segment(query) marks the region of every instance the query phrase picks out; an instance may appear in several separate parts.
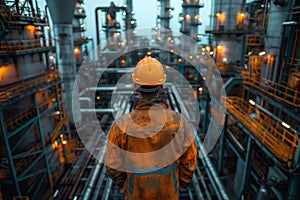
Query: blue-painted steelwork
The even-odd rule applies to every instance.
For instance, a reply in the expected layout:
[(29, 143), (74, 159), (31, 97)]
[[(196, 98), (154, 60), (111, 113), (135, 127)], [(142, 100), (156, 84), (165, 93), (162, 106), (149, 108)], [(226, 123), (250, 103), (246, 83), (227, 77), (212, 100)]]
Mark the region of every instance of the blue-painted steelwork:
[(241, 187), (240, 194), (239, 196), (243, 195), (246, 189), (246, 185), (248, 181), (249, 174), (251, 166), (250, 161), (251, 161), (252, 153), (252, 139), (250, 137), (248, 138), (247, 151), (245, 161), (243, 175)]
[(222, 130), (222, 132), (220, 138), (219, 156), (218, 165), (218, 172), (219, 174), (223, 174), (223, 163), (224, 151), (225, 135), (226, 129), (227, 131), (228, 116), (226, 115), (225, 117), (224, 126)]
[(34, 95), (34, 102), (36, 110), (37, 116), (37, 120), (39, 132), (39, 134), (42, 146), (42, 152), (45, 162), (46, 169), (47, 171), (47, 175), (50, 183), (50, 187), (52, 187), (52, 180), (51, 173), (50, 169), (47, 155), (45, 145), (44, 135), (40, 118), (42, 118), (41, 117), (37, 100), (36, 95)]
[(5, 147), (9, 164), (13, 180), (14, 184), (14, 187), (16, 191), (17, 195), (21, 196), (21, 192), (19, 184), (17, 178), (16, 170), (14, 164), (12, 156), (12, 154), (9, 142), (6, 131), (4, 123), (4, 119), (3, 112), (4, 111), (0, 110), (0, 118), (1, 128), (3, 140)]

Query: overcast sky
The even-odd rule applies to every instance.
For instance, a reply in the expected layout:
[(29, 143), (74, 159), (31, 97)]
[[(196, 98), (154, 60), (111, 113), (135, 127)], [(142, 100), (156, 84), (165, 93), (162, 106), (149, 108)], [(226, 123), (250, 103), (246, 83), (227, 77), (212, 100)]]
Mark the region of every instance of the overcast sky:
[[(133, 0), (133, 9), (135, 13), (134, 18), (136, 19), (137, 27), (135, 28), (151, 28), (155, 26), (157, 16), (159, 13), (158, 7), (160, 3), (158, 0)], [(87, 16), (85, 21), (86, 23), (86, 30), (87, 28), (86, 36), (94, 38), (96, 41), (95, 14), (95, 8), (99, 6), (109, 6), (111, 1), (112, 0), (86, 0), (84, 1), (86, 8), (86, 12)], [(179, 19), (179, 15), (182, 11), (182, 0), (170, 0), (170, 5), (175, 9), (171, 13), (173, 17), (170, 22), (170, 26), (173, 31), (179, 32), (180, 26)], [(203, 24), (199, 28), (199, 33), (204, 34), (206, 28), (209, 24), (209, 17), (211, 9), (211, 0), (200, 0), (200, 2), (204, 2), (204, 7), (199, 10), (200, 19)], [(126, 0), (114, 0), (115, 5), (119, 6), (121, 5), (125, 5)], [(42, 0), (44, 1), (39, 1), (40, 9), (43, 10), (47, 0)], [(120, 20), (121, 27), (124, 31), (124, 20)], [(121, 17), (121, 14), (118, 15)]]
[[(155, 26), (156, 22), (156, 18), (159, 13), (158, 7), (160, 3), (158, 0), (133, 0), (133, 9), (135, 13), (135, 18), (137, 21), (137, 28), (150, 28)], [(85, 0), (86, 10), (87, 11), (86, 26), (87, 29), (86, 36), (90, 36), (95, 39), (96, 32), (95, 27), (95, 8), (99, 6), (109, 6), (111, 1), (112, 0), (101, 0), (103, 1), (95, 0)], [(179, 15), (182, 11), (182, 0), (171, 0), (170, 3), (174, 9), (171, 13), (173, 17), (170, 22), (171, 29), (174, 31), (179, 32), (180, 26), (179, 19)], [(210, 8), (211, 0), (204, 0), (204, 7), (200, 9), (199, 14), (203, 24), (199, 29), (200, 29), (199, 33), (205, 33), (205, 27), (209, 25), (209, 15), (211, 10)], [(114, 2), (117, 6), (125, 4), (126, 0), (115, 0)], [(125, 23), (122, 21), (119, 22), (123, 25)]]

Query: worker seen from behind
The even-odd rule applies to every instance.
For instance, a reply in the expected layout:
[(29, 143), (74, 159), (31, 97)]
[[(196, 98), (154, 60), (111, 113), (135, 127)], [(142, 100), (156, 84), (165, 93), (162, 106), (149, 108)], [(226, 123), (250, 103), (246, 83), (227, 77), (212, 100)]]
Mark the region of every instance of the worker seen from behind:
[(139, 99), (134, 105), (134, 111), (117, 119), (111, 128), (109, 135), (105, 157), (105, 163), (107, 167), (108, 174), (125, 195), (125, 199), (132, 200), (154, 200), (179, 199), (179, 192), (187, 189), (190, 187), (192, 179), (196, 166), (197, 150), (194, 142), (192, 130), (186, 118), (181, 114), (169, 109), (166, 102), (158, 97), (162, 91), (166, 78), (162, 64), (157, 60), (151, 57), (144, 57), (137, 65), (132, 75), (132, 79), (135, 84), (135, 90), (139, 95)]

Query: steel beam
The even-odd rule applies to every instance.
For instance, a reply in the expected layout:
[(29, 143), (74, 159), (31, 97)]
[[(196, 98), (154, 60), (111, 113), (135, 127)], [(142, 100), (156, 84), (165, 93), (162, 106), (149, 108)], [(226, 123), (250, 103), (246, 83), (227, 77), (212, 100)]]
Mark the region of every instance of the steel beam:
[(8, 138), (7, 133), (5, 128), (4, 119), (3, 110), (0, 110), (0, 122), (3, 140), (5, 147), (11, 172), (13, 179), (14, 185), (18, 196), (20, 196), (22, 195), (21, 192), (17, 176), (13, 160)]
[(252, 140), (251, 137), (248, 138), (247, 151), (245, 162), (243, 175), (241, 187), (239, 198), (240, 197), (243, 195), (244, 195), (245, 191), (245, 187), (248, 181), (250, 169), (251, 167), (250, 163), (252, 155)]
[(225, 137), (225, 133), (227, 129), (228, 115), (226, 115), (225, 118), (224, 125), (220, 138), (220, 144), (219, 153), (218, 168), (218, 172), (219, 174), (223, 174), (223, 165), (224, 149)]
[(41, 118), (41, 117), (38, 104), (36, 97), (36, 95), (34, 95), (34, 102), (36, 110), (37, 116), (37, 121), (39, 132), (40, 139), (42, 144), (42, 154), (45, 160), (45, 164), (47, 172), (48, 178), (49, 178), (50, 188), (52, 187), (52, 179), (49, 165), (46, 151), (45, 146), (44, 135), (40, 118)]

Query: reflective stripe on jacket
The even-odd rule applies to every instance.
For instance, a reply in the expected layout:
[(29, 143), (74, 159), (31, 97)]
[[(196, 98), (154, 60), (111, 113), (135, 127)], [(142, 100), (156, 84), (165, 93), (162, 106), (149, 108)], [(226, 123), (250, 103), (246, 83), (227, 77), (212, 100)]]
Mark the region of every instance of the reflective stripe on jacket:
[[(109, 139), (112, 145), (108, 145), (105, 157), (105, 161), (109, 175), (122, 190), (128, 200), (144, 200), (179, 199), (179, 191), (187, 189), (190, 185), (196, 166), (197, 150), (192, 137), (192, 131), (186, 119), (180, 114), (168, 109), (164, 101), (157, 99), (141, 99), (136, 103), (134, 111), (118, 119), (113, 125), (110, 132)], [(166, 146), (169, 148), (160, 154), (154, 154), (153, 159), (149, 159), (148, 154), (159, 151)], [(144, 156), (130, 156), (130, 153)], [(120, 152), (118, 148), (125, 150)], [(160, 105), (156, 107), (153, 105)]]

